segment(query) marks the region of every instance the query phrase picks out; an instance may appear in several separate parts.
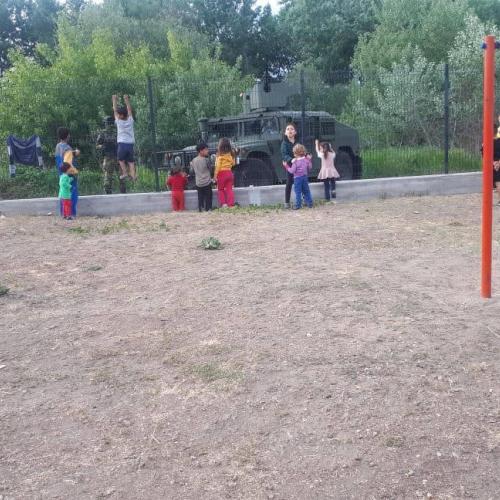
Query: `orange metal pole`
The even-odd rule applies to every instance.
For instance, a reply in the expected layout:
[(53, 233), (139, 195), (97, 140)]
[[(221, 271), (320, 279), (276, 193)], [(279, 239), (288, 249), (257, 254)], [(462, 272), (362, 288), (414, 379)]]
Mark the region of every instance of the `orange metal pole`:
[(484, 59), (484, 88), (483, 111), (483, 191), (482, 214), (482, 251), (481, 274), (481, 297), (486, 298), (491, 298), (491, 279), (492, 257), (492, 189), (493, 167), (493, 140), (495, 87), (495, 38), (492, 34), (485, 38), (486, 49)]

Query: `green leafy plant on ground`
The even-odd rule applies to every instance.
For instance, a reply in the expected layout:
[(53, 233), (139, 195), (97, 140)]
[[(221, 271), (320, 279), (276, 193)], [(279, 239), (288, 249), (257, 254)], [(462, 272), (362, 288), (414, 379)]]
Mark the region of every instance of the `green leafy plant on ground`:
[(8, 294), (9, 292), (9, 288), (6, 287), (2, 285), (0, 285), (0, 296), (3, 296)]
[(202, 248), (206, 250), (216, 250), (221, 248), (221, 243), (217, 238), (213, 237), (210, 237), (203, 239), (201, 243)]

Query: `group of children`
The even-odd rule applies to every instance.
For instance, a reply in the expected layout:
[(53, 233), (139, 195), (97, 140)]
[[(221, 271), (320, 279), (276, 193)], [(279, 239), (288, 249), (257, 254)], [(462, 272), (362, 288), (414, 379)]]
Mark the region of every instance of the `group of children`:
[[(69, 144), (70, 134), (68, 128), (60, 127), (57, 132), (59, 141), (55, 151), (55, 160), (59, 175), (59, 188), (60, 212), (64, 219), (71, 220), (76, 216), (78, 199), (78, 170), (76, 166), (76, 160), (80, 153), (79, 149), (73, 149)], [(134, 131), (134, 121), (128, 94), (123, 96), (125, 106), (118, 106), (118, 96), (112, 95), (112, 102), (117, 130), (117, 157), (121, 171), (120, 180), (130, 179), (135, 182), (137, 178), (135, 166), (134, 149), (135, 138)]]
[[(219, 205), (224, 208), (234, 206), (234, 176), (232, 170), (236, 163), (235, 159), (237, 151), (232, 148), (229, 138), (221, 138), (218, 144), (213, 178), (211, 174), (211, 163), (209, 157), (209, 149), (207, 144), (201, 143), (196, 147), (197, 155), (190, 164), (190, 170), (195, 176), (195, 182), (198, 193), (198, 208), (199, 212), (212, 210), (212, 185), (217, 184)], [(290, 140), (295, 138), (296, 130), (293, 124), (288, 124), (286, 133), (293, 129), (288, 138), (293, 156), (289, 156), (283, 161), (283, 165), (292, 179), (296, 201), (294, 209), (301, 209), (303, 197), (308, 207), (313, 207), (312, 195), (309, 188), (308, 179), (312, 166), (311, 156), (303, 145)], [(336, 197), (336, 179), (340, 177), (334, 165), (335, 153), (329, 143), (315, 140), (316, 152), (321, 161), (321, 168), (317, 178), (324, 182), (325, 198), (328, 201)], [(173, 167), (164, 185), (172, 190), (172, 210), (181, 211), (185, 209), (184, 191), (187, 185), (187, 175), (178, 165)]]
[[(224, 208), (233, 207), (235, 203), (233, 187), (234, 183), (234, 175), (232, 170), (236, 164), (237, 150), (232, 148), (230, 140), (226, 138), (221, 138), (218, 144), (213, 178), (208, 144), (204, 143), (198, 144), (196, 148), (197, 156), (191, 161), (190, 170), (195, 176), (195, 182), (198, 195), (198, 212), (212, 210), (212, 186), (216, 183), (219, 205)], [(172, 191), (172, 210), (181, 211), (185, 209), (184, 191), (187, 185), (187, 174), (181, 170), (181, 165), (173, 167), (165, 183)]]
[[(190, 164), (190, 168), (195, 177), (196, 188), (198, 192), (198, 211), (208, 211), (212, 210), (212, 185), (217, 184), (218, 201), (221, 207), (233, 207), (235, 203), (233, 187), (234, 183), (233, 169), (236, 164), (237, 150), (233, 148), (228, 138), (221, 138), (218, 144), (213, 177), (208, 145), (202, 142), (196, 147), (197, 155)], [(289, 201), (292, 183), (295, 191), (295, 209), (301, 209), (303, 197), (307, 206), (312, 207), (313, 202), (308, 182), (308, 178), (312, 167), (311, 155), (307, 154), (305, 147), (294, 140), (297, 133), (294, 124), (288, 124), (285, 131), (285, 137), (282, 144), (283, 166), (288, 171), (285, 206), (289, 206)], [(80, 153), (78, 149), (73, 149), (69, 144), (70, 133), (67, 128), (62, 127), (58, 129), (59, 142), (56, 147), (55, 155), (59, 176), (59, 184), (60, 212), (65, 219), (71, 220), (76, 214), (78, 199), (78, 188), (76, 160)], [(118, 106), (118, 96), (112, 95), (112, 101), (117, 129), (117, 157), (121, 172), (120, 180), (128, 179), (137, 180), (134, 157), (134, 121), (128, 95), (124, 96), (125, 106)], [(335, 198), (335, 180), (340, 176), (334, 166), (335, 153), (329, 143), (316, 141), (316, 152), (321, 161), (321, 169), (317, 177), (324, 182), (326, 201)], [(166, 181), (166, 185), (172, 191), (172, 210), (181, 211), (185, 209), (184, 192), (187, 186), (187, 176), (180, 166), (174, 166)]]

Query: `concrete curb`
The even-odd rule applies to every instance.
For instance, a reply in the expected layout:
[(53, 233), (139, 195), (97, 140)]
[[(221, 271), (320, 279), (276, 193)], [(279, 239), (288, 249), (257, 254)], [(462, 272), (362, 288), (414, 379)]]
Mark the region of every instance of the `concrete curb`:
[[(482, 174), (478, 172), (453, 174), (371, 179), (351, 181), (342, 181), (337, 184), (337, 202), (408, 196), (447, 195), (477, 193), (481, 191), (482, 183)], [(84, 216), (110, 216), (130, 214), (139, 214), (171, 211), (171, 196), (167, 191), (158, 193), (144, 193), (105, 195), (83, 196), (79, 198), (78, 214)], [(37, 198), (39, 199), (0, 200), (0, 213), (11, 216), (20, 215), (37, 215), (58, 214), (59, 203), (57, 198)], [(235, 199), (241, 206), (256, 205), (276, 205), (284, 202), (284, 185), (271, 186), (235, 188)], [(197, 210), (197, 191), (185, 191), (186, 209)], [(323, 183), (310, 183), (313, 199), (324, 199)], [(214, 189), (214, 207), (217, 207), (217, 197)]]

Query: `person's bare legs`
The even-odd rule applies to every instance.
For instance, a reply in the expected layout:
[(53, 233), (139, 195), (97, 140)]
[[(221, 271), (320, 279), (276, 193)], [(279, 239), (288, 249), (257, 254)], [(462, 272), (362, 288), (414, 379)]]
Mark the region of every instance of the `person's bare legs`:
[(136, 181), (137, 179), (136, 169), (135, 166), (135, 162), (130, 162), (128, 163), (130, 171), (130, 175), (132, 179), (132, 180)]
[(127, 175), (126, 162), (122, 160), (119, 160), (119, 163), (121, 174), (120, 178), (124, 178), (128, 176)]

